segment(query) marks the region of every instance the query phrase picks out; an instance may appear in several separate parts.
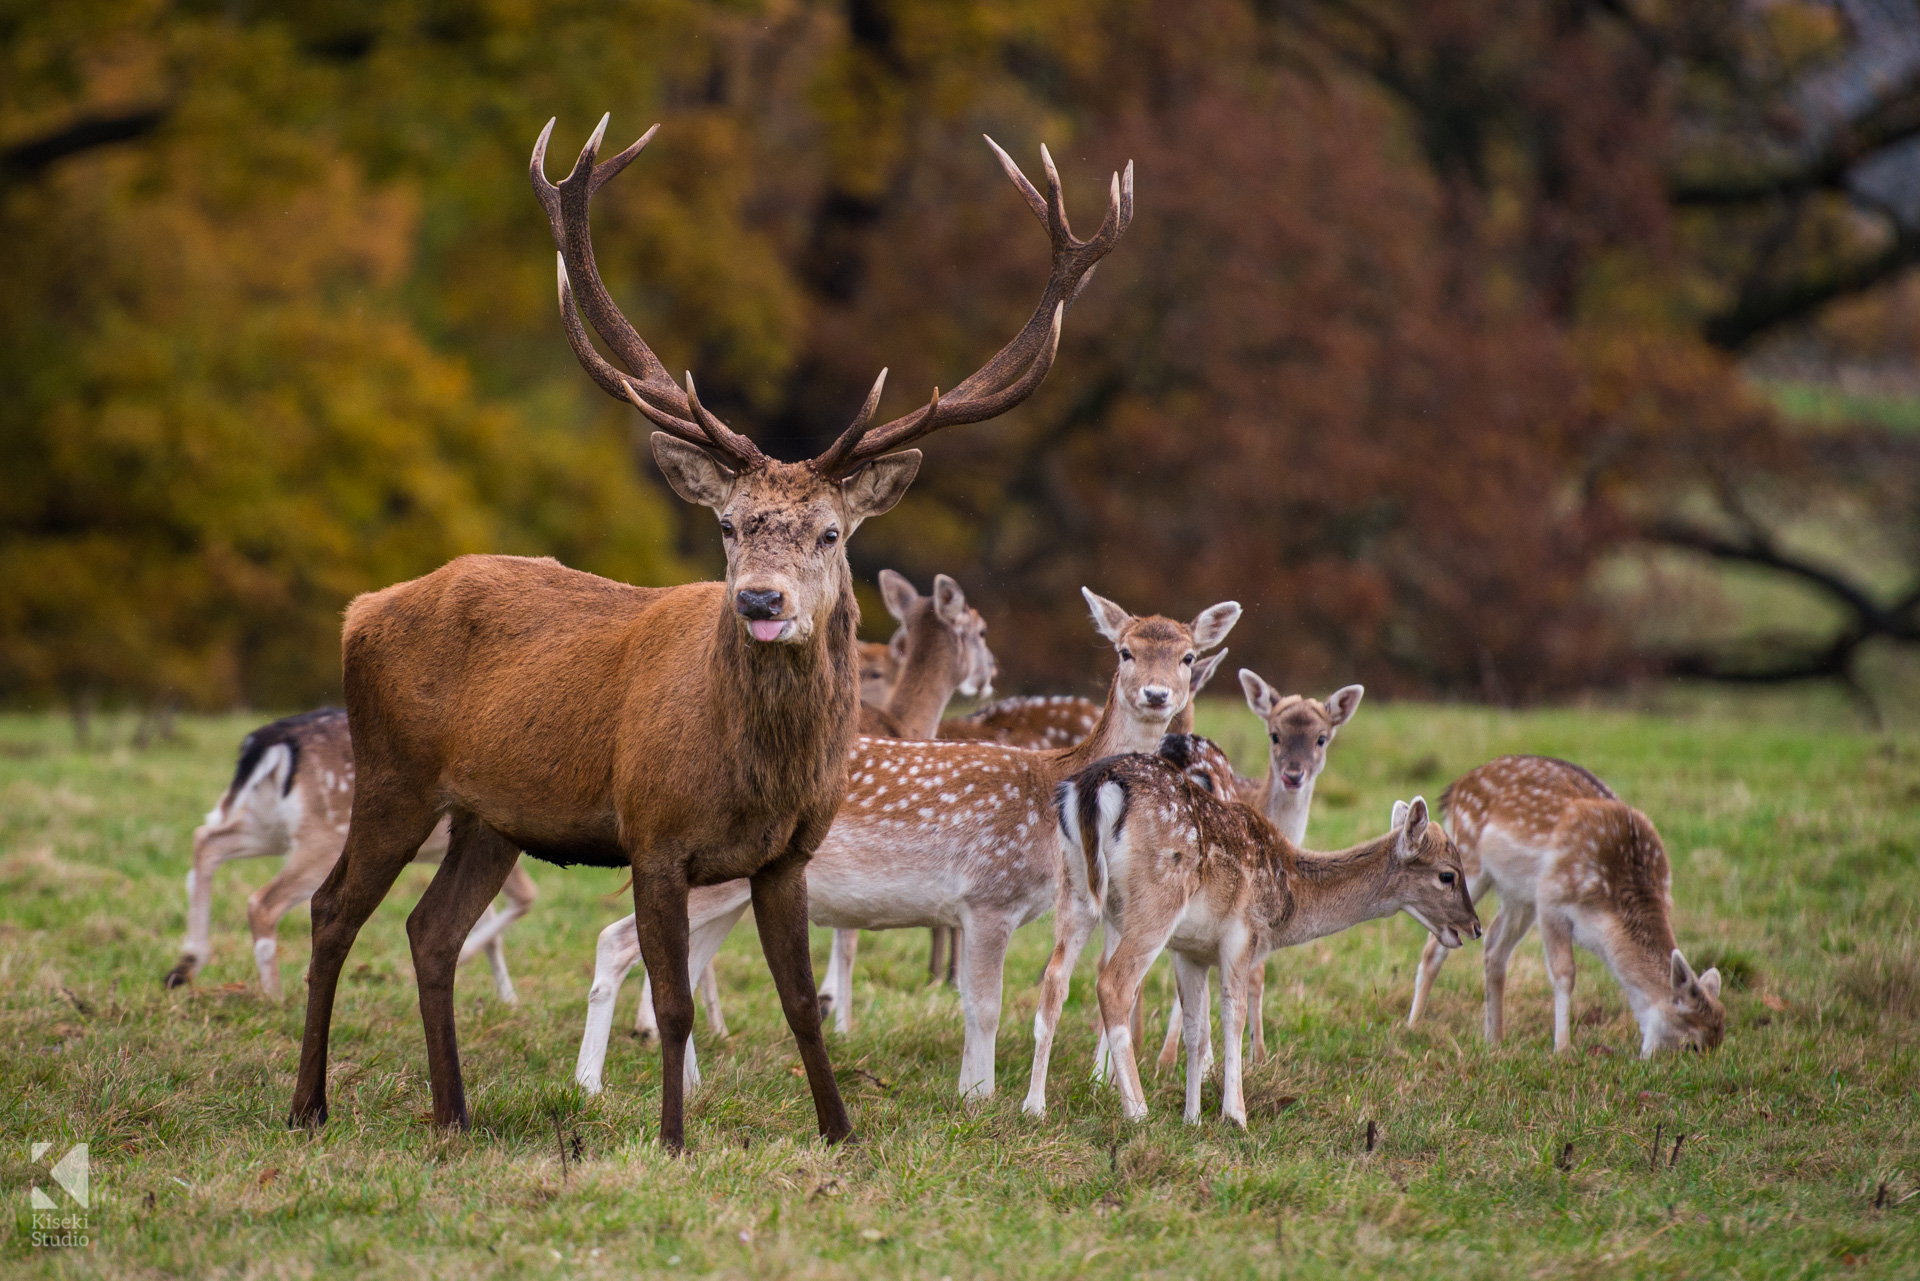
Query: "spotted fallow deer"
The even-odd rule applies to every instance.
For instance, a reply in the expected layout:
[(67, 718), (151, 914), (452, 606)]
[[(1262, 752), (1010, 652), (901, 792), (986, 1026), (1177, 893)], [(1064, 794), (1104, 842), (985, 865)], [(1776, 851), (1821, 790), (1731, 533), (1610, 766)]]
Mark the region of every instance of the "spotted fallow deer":
[[(1725, 1016), (1717, 967), (1696, 976), (1676, 944), (1671, 925), (1670, 866), (1658, 833), (1645, 814), (1623, 802), (1600, 778), (1578, 765), (1545, 756), (1499, 757), (1452, 782), (1440, 802), (1463, 854), (1476, 902), (1491, 888), (1500, 891), (1500, 907), (1485, 942), (1485, 1037), (1496, 1044), (1503, 1036), (1505, 972), (1512, 952), (1538, 918), (1554, 999), (1554, 1051), (1570, 1051), (1575, 942), (1600, 956), (1623, 987), (1641, 1031), (1643, 1058), (1668, 1047), (1711, 1051), (1725, 1036)], [(1417, 1023), (1445, 957), (1429, 946), (1418, 967), (1408, 1025)]]
[[(1289, 842), (1304, 848), (1315, 783), (1327, 764), (1327, 753), (1340, 727), (1354, 716), (1364, 694), (1363, 685), (1347, 685), (1323, 701), (1297, 694), (1283, 695), (1251, 669), (1242, 668), (1238, 675), (1249, 709), (1263, 722), (1269, 742), (1269, 769), (1264, 779), (1257, 782), (1232, 776), (1236, 795), (1256, 807)], [(1257, 1065), (1266, 1060), (1263, 1009), (1266, 969), (1264, 962), (1254, 970), (1250, 984), (1247, 1015), (1251, 1030), (1251, 1062)], [(1181, 1000), (1176, 988), (1157, 1065), (1164, 1069), (1174, 1062), (1182, 1026)]]
[(1085, 739), (1097, 724), (1103, 705), (1078, 696), (1027, 696), (1003, 699), (963, 716), (947, 718), (940, 723), (938, 738), (953, 741), (982, 741), (1035, 750), (1067, 748)]
[[(255, 962), (264, 994), (277, 1001), (282, 995), (276, 940), (278, 922), (287, 912), (311, 896), (340, 858), (354, 791), (355, 770), (346, 712), (337, 708), (324, 708), (279, 720), (253, 731), (243, 740), (232, 782), (194, 835), (192, 868), (188, 874), (187, 935), (177, 964), (163, 979), (167, 989), (188, 984), (211, 955), (211, 911), (214, 872), (228, 860), (283, 856), (283, 870), (248, 898), (248, 918)], [(459, 964), (484, 952), (489, 960), (499, 1000), (512, 1005), (517, 1000), (506, 963), (502, 938), (506, 927), (528, 911), (538, 891), (518, 862), (503, 883), (504, 911), (488, 905), (461, 948)], [(417, 862), (439, 864), (447, 848), (447, 823), (437, 824), (416, 855)]]
[[(596, 384), (652, 421), (651, 453), (677, 495), (715, 512), (727, 560), (726, 581), (658, 589), (629, 586), (535, 559), (466, 556), (422, 578), (358, 598), (348, 608), (343, 637), (343, 682), (359, 773), (344, 854), (313, 899), (314, 945), (305, 1033), (289, 1121), (298, 1126), (324, 1123), (329, 1020), (340, 971), (356, 934), (443, 813), (451, 817), (448, 855), (408, 922), (437, 1124), (469, 1125), (455, 1036), (452, 979), (459, 946), (523, 850), (552, 863), (631, 868), (640, 947), (655, 977), (663, 1039), (662, 1144), (684, 1148), (683, 1055), (693, 1016), (688, 967), (688, 890), (746, 878), (769, 968), (806, 1072), (821, 1133), (834, 1142), (852, 1132), (822, 1038), (808, 948), (805, 867), (844, 797), (857, 724), (856, 604), (844, 543), (865, 520), (890, 510), (912, 482), (922, 455), (904, 447), (942, 427), (990, 419), (1024, 401), (1050, 370), (1066, 309), (1131, 220), (1131, 177), (1114, 176), (1105, 220), (1091, 241), (1072, 236), (1050, 157), (1044, 198), (996, 146), (1001, 165), (1051, 237), (1051, 270), (1038, 305), (1018, 335), (974, 375), (905, 416), (875, 426), (884, 370), (851, 426), (821, 455), (801, 464), (775, 461), (700, 405), (690, 377), (678, 387), (610, 298), (596, 271), (587, 220), (591, 196), (636, 158), (655, 131), (603, 164), (594, 163), (607, 123), (604, 117), (563, 182), (550, 184), (542, 169), (552, 121), (534, 146), (529, 175), (558, 247), (562, 326), (578, 359)], [(579, 307), (628, 372), (598, 354), (575, 308)]]
[(1128, 1020), (1146, 972), (1161, 951), (1171, 949), (1184, 1004), (1188, 1062), (1185, 1120), (1197, 1123), (1209, 1036), (1205, 976), (1210, 965), (1221, 967), (1221, 1022), (1225, 1051), (1222, 1111), (1227, 1120), (1245, 1126), (1240, 1050), (1247, 989), (1253, 972), (1268, 953), (1406, 910), (1449, 949), (1480, 933), (1458, 852), (1438, 825), (1429, 823), (1425, 801), (1396, 802), (1387, 835), (1336, 853), (1310, 853), (1288, 840), (1252, 805), (1230, 799), (1231, 767), (1215, 746), (1194, 735), (1167, 736), (1156, 755), (1135, 754), (1099, 761), (1061, 785), (1058, 850), (1062, 864), (1055, 918), (1055, 946), (1041, 984), (1033, 1072), (1024, 1111), (1043, 1116), (1048, 1059), (1075, 962), (1097, 919), (1104, 919), (1111, 946), (1098, 975), (1097, 994), (1126, 1117), (1138, 1121), (1147, 1115)]
[[(1097, 732), (1072, 750), (1037, 752), (983, 743), (908, 742), (864, 737), (852, 746), (848, 795), (807, 870), (806, 906), (814, 923), (838, 930), (960, 926), (965, 937), (961, 990), (966, 1031), (958, 1087), (963, 1097), (976, 1100), (992, 1095), (1005, 954), (1013, 931), (1053, 904), (1059, 861), (1052, 832), (1056, 785), (1101, 757), (1155, 743), (1171, 721), (1186, 709), (1195, 670), (1209, 670), (1225, 655), (1201, 656), (1223, 641), (1241, 611), (1235, 601), (1213, 605), (1189, 624), (1158, 616), (1140, 618), (1083, 588), (1097, 629), (1113, 643), (1120, 660)], [(601, 933), (576, 1079), (588, 1091), (599, 1091), (614, 1003), (621, 982), (639, 955), (631, 919), (611, 924)], [(711, 958), (748, 904), (738, 884), (699, 889), (691, 898), (693, 951), (689, 964), (696, 968)], [(837, 949), (826, 984), (838, 1012), (850, 1006), (852, 955)]]

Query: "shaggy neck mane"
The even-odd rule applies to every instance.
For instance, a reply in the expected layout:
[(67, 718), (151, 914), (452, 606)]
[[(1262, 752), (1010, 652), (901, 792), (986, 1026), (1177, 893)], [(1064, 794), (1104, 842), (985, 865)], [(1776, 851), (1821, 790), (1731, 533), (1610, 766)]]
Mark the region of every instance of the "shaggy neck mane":
[(785, 810), (826, 790), (838, 791), (846, 756), (857, 730), (858, 680), (855, 640), (860, 615), (845, 560), (838, 565), (838, 591), (828, 615), (803, 644), (748, 643), (728, 603), (718, 612), (715, 651), (718, 669), (713, 694), (724, 750), (746, 795), (757, 796), (765, 808)]

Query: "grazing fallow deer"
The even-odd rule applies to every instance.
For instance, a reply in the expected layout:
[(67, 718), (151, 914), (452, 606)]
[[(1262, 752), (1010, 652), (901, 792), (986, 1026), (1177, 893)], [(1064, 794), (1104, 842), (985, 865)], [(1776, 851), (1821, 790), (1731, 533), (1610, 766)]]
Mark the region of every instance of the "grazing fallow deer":
[[(844, 544), (863, 521), (892, 509), (916, 475), (922, 455), (904, 447), (942, 427), (990, 419), (1024, 401), (1051, 368), (1065, 310), (1131, 219), (1131, 184), (1114, 175), (1105, 221), (1090, 242), (1072, 236), (1050, 158), (1044, 199), (996, 146), (1002, 166), (1050, 234), (1052, 267), (1039, 304), (1020, 333), (973, 376), (904, 417), (874, 426), (885, 371), (852, 424), (822, 455), (802, 464), (775, 461), (700, 405), (690, 377), (678, 387), (610, 298), (595, 268), (588, 223), (590, 197), (636, 158), (655, 130), (606, 163), (595, 165), (605, 118), (557, 187), (542, 172), (551, 121), (533, 149), (529, 173), (558, 247), (562, 326), (579, 361), (602, 390), (633, 405), (656, 426), (651, 453), (677, 495), (715, 512), (726, 556), (726, 581), (661, 588), (632, 587), (536, 559), (466, 556), (424, 577), (357, 598), (348, 608), (343, 637), (343, 680), (359, 772), (345, 852), (313, 900), (314, 944), (306, 1025), (290, 1121), (299, 1126), (325, 1122), (328, 1032), (338, 976), (357, 932), (443, 813), (451, 815), (448, 856), (408, 921), (437, 1124), (469, 1125), (455, 1034), (451, 978), (460, 944), (523, 850), (556, 864), (631, 868), (640, 947), (654, 976), (663, 1036), (662, 1144), (684, 1148), (683, 1056), (693, 1018), (688, 966), (688, 890), (746, 878), (768, 964), (806, 1072), (821, 1133), (834, 1142), (852, 1133), (822, 1038), (808, 947), (805, 868), (843, 798), (857, 723), (856, 603)], [(578, 306), (630, 373), (615, 368), (595, 350), (574, 304)]]
[[(256, 729), (243, 739), (233, 780), (193, 837), (193, 865), (188, 875), (187, 935), (177, 964), (163, 979), (168, 989), (188, 984), (211, 956), (211, 907), (214, 873), (225, 861), (284, 856), (283, 870), (248, 897), (248, 918), (254, 959), (264, 994), (277, 1001), (283, 996), (277, 953), (277, 925), (287, 912), (311, 896), (340, 857), (354, 789), (354, 765), (346, 713), (339, 708), (325, 708), (281, 719)], [(528, 911), (538, 892), (532, 880), (517, 863), (503, 886), (504, 912), (488, 906), (463, 945), (458, 960), (462, 964), (484, 951), (490, 962), (498, 998), (510, 1005), (517, 1001), (501, 944), (505, 928)], [(441, 823), (421, 846), (415, 861), (436, 865), (446, 852), (446, 824)]]
[[(1136, 618), (1116, 604), (1083, 589), (1097, 629), (1112, 642), (1120, 658), (1100, 724), (1086, 742), (1066, 751), (1036, 752), (983, 743), (907, 742), (864, 737), (852, 746), (848, 795), (806, 872), (806, 904), (813, 923), (841, 930), (960, 926), (964, 939), (961, 996), (966, 1029), (958, 1091), (971, 1100), (992, 1095), (1005, 954), (1012, 932), (1053, 905), (1059, 862), (1052, 837), (1055, 790), (1060, 782), (1101, 757), (1157, 742), (1168, 723), (1185, 710), (1194, 674), (1219, 662), (1201, 655), (1222, 642), (1241, 611), (1234, 601), (1213, 605), (1188, 625), (1159, 616)], [(598, 1092), (618, 987), (638, 956), (631, 918), (601, 931), (576, 1079), (585, 1089)], [(748, 903), (740, 885), (697, 889), (691, 897), (693, 954), (687, 963), (696, 969), (712, 957)], [(839, 1016), (851, 1005), (852, 953), (840, 933), (825, 987)]]
[[(1550, 757), (1520, 755), (1497, 758), (1453, 781), (1440, 799), (1465, 860), (1475, 901), (1495, 887), (1502, 901), (1485, 943), (1485, 1037), (1496, 1044), (1503, 1036), (1505, 977), (1511, 953), (1538, 918), (1554, 999), (1554, 1051), (1571, 1050), (1571, 1009), (1575, 978), (1574, 943), (1599, 955), (1623, 987), (1641, 1031), (1643, 1058), (1665, 1048), (1712, 1050), (1725, 1038), (1725, 1015), (1717, 967), (1696, 975), (1677, 946), (1671, 927), (1670, 866), (1658, 833), (1646, 815), (1622, 801), (1593, 772)], [(1445, 957), (1430, 946), (1421, 956), (1408, 1023), (1417, 1023)]]
[(1222, 1111), (1227, 1120), (1246, 1125), (1240, 1052), (1246, 996), (1252, 973), (1270, 951), (1299, 944), (1405, 910), (1449, 949), (1480, 933), (1459, 855), (1419, 798), (1395, 804), (1388, 834), (1337, 853), (1308, 853), (1284, 837), (1256, 808), (1230, 799), (1231, 767), (1215, 746), (1195, 735), (1167, 736), (1156, 755), (1134, 754), (1100, 761), (1063, 784), (1059, 806), (1061, 873), (1055, 919), (1055, 946), (1042, 980), (1032, 1080), (1024, 1110), (1043, 1116), (1048, 1059), (1075, 962), (1097, 919), (1104, 919), (1110, 942), (1097, 979), (1097, 996), (1127, 1118), (1140, 1121), (1147, 1113), (1128, 1020), (1144, 976), (1162, 949), (1171, 950), (1184, 1002), (1188, 1063), (1184, 1119), (1197, 1123), (1209, 1038), (1205, 977), (1210, 966), (1221, 967), (1221, 1022), (1225, 1049)]
[[(1257, 783), (1231, 776), (1238, 796), (1257, 808), (1290, 843), (1304, 847), (1315, 783), (1326, 766), (1328, 750), (1340, 727), (1354, 716), (1365, 692), (1357, 683), (1336, 691), (1324, 701), (1300, 695), (1282, 695), (1251, 669), (1242, 668), (1238, 674), (1249, 709), (1264, 723), (1269, 741), (1269, 770), (1264, 780)], [(1263, 1009), (1266, 969), (1264, 962), (1252, 973), (1247, 1015), (1251, 1028), (1251, 1062), (1257, 1065), (1266, 1060)], [(1172, 1066), (1182, 1028), (1181, 999), (1176, 989), (1168, 1019), (1168, 1026), (1157, 1062), (1160, 1069)]]

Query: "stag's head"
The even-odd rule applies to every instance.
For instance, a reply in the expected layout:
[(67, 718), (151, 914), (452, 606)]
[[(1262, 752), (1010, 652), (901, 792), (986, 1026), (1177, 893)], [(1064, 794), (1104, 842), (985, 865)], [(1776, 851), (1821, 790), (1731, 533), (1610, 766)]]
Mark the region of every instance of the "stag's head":
[(1120, 706), (1133, 718), (1148, 725), (1164, 725), (1181, 711), (1223, 655), (1207, 655), (1224, 640), (1241, 614), (1241, 605), (1231, 600), (1208, 607), (1189, 624), (1161, 616), (1135, 617), (1122, 607), (1082, 587), (1096, 629), (1113, 644), (1120, 661), (1114, 689)]
[(1339, 728), (1354, 716), (1365, 690), (1358, 683), (1338, 690), (1325, 701), (1299, 695), (1282, 695), (1251, 669), (1242, 668), (1238, 673), (1249, 708), (1263, 721), (1269, 737), (1271, 775), (1277, 788), (1296, 792), (1312, 785), (1326, 765), (1328, 748)]
[[(1106, 218), (1092, 240), (1076, 240), (1067, 223), (1058, 177), (1043, 147), (1048, 189), (1043, 198), (1006, 154), (988, 140), (1008, 175), (1051, 236), (1053, 268), (1040, 301), (1024, 329), (988, 363), (944, 396), (936, 388), (928, 404), (883, 424), (874, 423), (886, 376), (883, 369), (853, 424), (819, 457), (800, 463), (776, 461), (701, 405), (690, 375), (677, 385), (612, 301), (597, 273), (587, 221), (590, 197), (637, 157), (659, 127), (607, 162), (594, 163), (608, 122), (604, 116), (567, 178), (554, 185), (545, 176), (543, 158), (555, 122), (550, 121), (535, 146), (530, 167), (534, 189), (548, 215), (559, 255), (559, 290), (563, 324), (579, 361), (603, 391), (636, 407), (654, 426), (652, 456), (677, 494), (715, 512), (726, 552), (729, 606), (743, 635), (763, 644), (803, 644), (852, 590), (844, 545), (859, 524), (897, 504), (916, 474), (922, 455), (906, 445), (943, 427), (993, 418), (1025, 400), (1045, 377), (1054, 358), (1064, 314), (1128, 224), (1132, 212), (1131, 167), (1113, 179)], [(588, 336), (580, 311), (625, 367), (625, 373), (600, 356)]]

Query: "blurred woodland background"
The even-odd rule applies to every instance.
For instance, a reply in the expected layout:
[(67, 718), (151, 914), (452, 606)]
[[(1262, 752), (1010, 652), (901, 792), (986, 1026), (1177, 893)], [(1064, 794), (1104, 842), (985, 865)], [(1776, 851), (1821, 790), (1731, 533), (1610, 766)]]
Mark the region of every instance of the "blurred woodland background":
[(1912, 0), (592, 0), (0, 0), (0, 702), (290, 708), (338, 696), (338, 613), (348, 598), (474, 550), (536, 553), (637, 583), (717, 573), (711, 515), (676, 502), (633, 447), (638, 421), (579, 373), (555, 315), (553, 247), (525, 171), (540, 126), (554, 115), (556, 175), (608, 109), (613, 147), (664, 121), (650, 152), (596, 200), (596, 243), (607, 284), (671, 370), (694, 369), (707, 403), (782, 457), (822, 449), (887, 364), (892, 414), (971, 369), (1018, 328), (1044, 275), (1045, 240), (978, 136), (989, 132), (1034, 174), (1043, 140), (1060, 162), (1071, 212), (1091, 226), (1112, 168), (1137, 162), (1138, 218), (1074, 311), (1054, 373), (1030, 405), (998, 423), (941, 434), (909, 499), (849, 545), (857, 572), (954, 573), (988, 615), (1009, 686), (1084, 692), (1096, 652), (1075, 588), (1178, 614), (1230, 595), (1251, 608), (1231, 648), (1278, 683), (1522, 702), (1654, 673), (1870, 684), (1875, 659), (1920, 639), (1920, 175), (1920, 7)]

